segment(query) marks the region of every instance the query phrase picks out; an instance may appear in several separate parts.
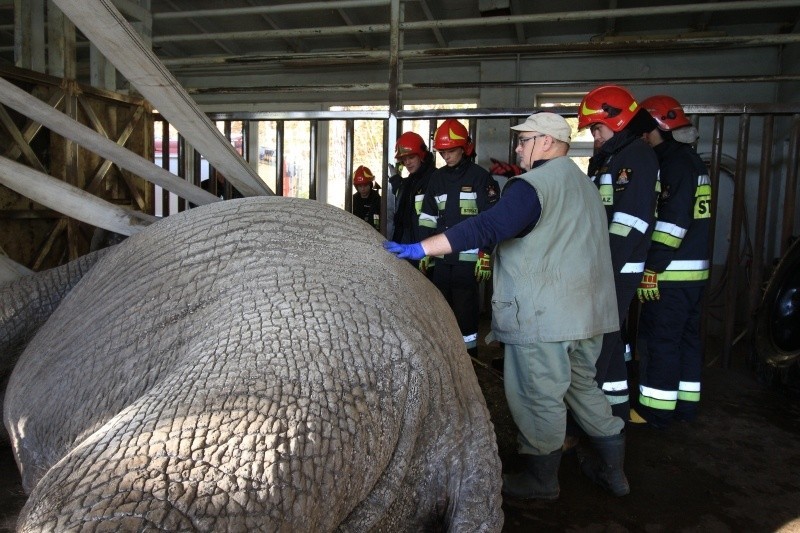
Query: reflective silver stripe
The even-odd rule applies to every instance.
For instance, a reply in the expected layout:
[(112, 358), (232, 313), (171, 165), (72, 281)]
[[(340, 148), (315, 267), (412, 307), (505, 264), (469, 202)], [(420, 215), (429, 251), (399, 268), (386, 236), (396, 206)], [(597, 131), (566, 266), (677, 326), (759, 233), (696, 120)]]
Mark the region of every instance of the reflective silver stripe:
[(471, 200), (476, 200), (477, 198), (477, 193), (475, 192), (461, 192), (459, 198), (462, 200), (466, 200), (464, 199)]
[(479, 248), (474, 248), (476, 249), (465, 250), (459, 253), (464, 254), (470, 254), (475, 255), (477, 256), (479, 252)]
[(619, 272), (623, 274), (632, 273), (639, 273), (644, 272), (645, 268), (645, 262), (639, 263), (626, 263)]
[(422, 202), (422, 201), (424, 198), (424, 194), (419, 194), (414, 196), (415, 202)]
[(468, 343), (477, 341), (478, 333), (474, 333), (469, 335), (464, 335), (463, 338), (465, 343)]
[(429, 221), (433, 223), (435, 228), (438, 217), (433, 216), (427, 214), (423, 212), (424, 213), (420, 213), (419, 218), (420, 216), (420, 222), (425, 221)]
[(666, 233), (680, 239), (684, 238), (687, 232), (687, 230), (674, 224), (665, 222), (656, 222), (655, 230)]
[(611, 174), (602, 174), (599, 179), (599, 183), (602, 185), (609, 185), (613, 184), (613, 182)]
[(445, 202), (447, 199), (447, 194), (443, 194), (441, 195), (435, 196), (435, 201), (436, 199), (437, 204)]
[(671, 271), (696, 271), (709, 269), (710, 260), (674, 260), (667, 266), (666, 270)]
[(699, 175), (697, 184), (698, 186), (705, 185), (710, 185), (710, 177), (707, 175)]
[(602, 386), (602, 390), (612, 392), (624, 391), (628, 390), (627, 380), (621, 380), (623, 381), (609, 382), (605, 382)]
[(683, 391), (694, 392), (700, 392), (701, 388), (701, 384), (698, 382), (688, 382), (680, 381), (678, 386), (679, 390)]
[(673, 401), (677, 400), (678, 395), (678, 391), (666, 391), (652, 388), (640, 385), (640, 391), (642, 395), (653, 398), (661, 400)]
[(639, 218), (623, 212), (616, 212), (613, 217), (612, 221), (635, 229), (643, 234), (647, 231), (649, 224)]

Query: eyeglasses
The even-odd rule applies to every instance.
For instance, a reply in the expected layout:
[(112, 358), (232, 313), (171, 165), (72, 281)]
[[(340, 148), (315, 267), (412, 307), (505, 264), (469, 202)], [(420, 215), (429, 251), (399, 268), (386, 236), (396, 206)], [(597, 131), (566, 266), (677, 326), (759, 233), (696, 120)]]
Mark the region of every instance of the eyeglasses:
[(524, 138), (522, 137), (518, 137), (517, 142), (518, 140), (518, 146), (523, 147), (526, 142), (542, 137), (547, 136), (544, 134), (539, 134), (541, 135), (537, 135), (529, 137)]

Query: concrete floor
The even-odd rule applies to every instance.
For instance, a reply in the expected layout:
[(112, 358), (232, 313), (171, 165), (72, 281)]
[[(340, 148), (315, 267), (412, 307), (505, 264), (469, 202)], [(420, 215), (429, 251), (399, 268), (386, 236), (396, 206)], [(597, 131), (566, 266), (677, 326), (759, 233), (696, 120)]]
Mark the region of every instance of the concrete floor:
[[(575, 455), (565, 456), (560, 469), (561, 496), (558, 501), (550, 503), (507, 500), (503, 505), (506, 517), (504, 532), (604, 532), (800, 532), (800, 399), (765, 390), (746, 369), (707, 368), (705, 373), (701, 412), (697, 421), (661, 431), (633, 427), (628, 430), (626, 470), (631, 486), (631, 494), (621, 499), (608, 495), (581, 476)], [(513, 472), (519, 467), (515, 450), (515, 428), (507, 410), (499, 376), (485, 366), (476, 363), (475, 367), (495, 423), (500, 454), (506, 471)], [(0, 531), (13, 531), (16, 516), (25, 500), (10, 450), (0, 446)], [(480, 359), (486, 362), (499, 353), (499, 348), (482, 348)]]
[[(506, 532), (596, 532), (800, 532), (800, 398), (768, 390), (741, 363), (734, 369), (706, 368), (704, 377), (700, 415), (693, 423), (680, 423), (666, 430), (656, 430), (633, 425), (627, 429), (626, 471), (631, 487), (631, 495), (619, 499), (606, 493), (583, 476), (574, 453), (563, 456), (559, 474), (561, 494), (556, 502), (521, 501), (508, 499), (504, 502)], [(505, 472), (516, 472), (520, 466), (516, 453), (516, 429), (506, 407), (499, 375), (480, 365), (475, 367), (495, 423), (499, 450)], [(479, 359), (486, 362), (497, 353), (485, 348)]]

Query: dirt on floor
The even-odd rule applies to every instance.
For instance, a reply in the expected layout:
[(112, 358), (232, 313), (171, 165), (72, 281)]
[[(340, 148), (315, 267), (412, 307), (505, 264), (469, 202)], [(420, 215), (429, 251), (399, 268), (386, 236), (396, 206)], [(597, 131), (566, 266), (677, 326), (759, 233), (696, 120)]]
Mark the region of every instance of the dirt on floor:
[[(769, 389), (760, 383), (744, 362), (742, 353), (729, 369), (710, 367), (705, 369), (700, 413), (696, 421), (678, 423), (663, 431), (634, 425), (626, 429), (626, 473), (632, 489), (628, 496), (617, 498), (606, 493), (583, 476), (574, 453), (564, 455), (559, 472), (561, 495), (555, 503), (504, 499), (505, 532), (547, 531), (593, 532), (800, 532), (800, 397)], [(502, 375), (491, 368), (490, 359), (500, 356), (500, 347), (482, 347), (475, 368), (494, 422), (504, 472), (515, 473), (521, 466), (516, 453), (516, 429), (504, 398)]]
[[(655, 430), (633, 426), (627, 429), (626, 471), (631, 487), (631, 494), (621, 498), (612, 497), (581, 475), (575, 454), (564, 455), (560, 470), (561, 495), (556, 502), (505, 500), (504, 505), (506, 532), (670, 532), (800, 532), (800, 398), (765, 388), (744, 365), (740, 354), (730, 370), (712, 366), (705, 370), (700, 414), (695, 422), (678, 424), (666, 430)], [(515, 472), (520, 466), (516, 453), (516, 428), (506, 405), (501, 374), (491, 368), (490, 361), (501, 354), (497, 345), (480, 347), (479, 359), (474, 366), (495, 425), (499, 452), (505, 472)], [(25, 499), (10, 449), (0, 446), (0, 531), (13, 531), (16, 517)]]

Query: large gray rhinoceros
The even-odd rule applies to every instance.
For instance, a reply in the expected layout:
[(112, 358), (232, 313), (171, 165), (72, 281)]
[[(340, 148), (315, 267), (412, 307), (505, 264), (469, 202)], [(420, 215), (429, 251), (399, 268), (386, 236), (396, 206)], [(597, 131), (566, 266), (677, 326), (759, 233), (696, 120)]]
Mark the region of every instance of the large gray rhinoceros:
[[(499, 531), (502, 527), (500, 464), (489, 414), (454, 318), (439, 292), (409, 265), (384, 251), (380, 235), (351, 214), (315, 201), (280, 198), (253, 198), (215, 203), (167, 218), (111, 249), (90, 268), (29, 342), (13, 371), (6, 394), (4, 416), (29, 498), (17, 526), (22, 531), (349, 531)], [(15, 305), (12, 285), (0, 306)]]

